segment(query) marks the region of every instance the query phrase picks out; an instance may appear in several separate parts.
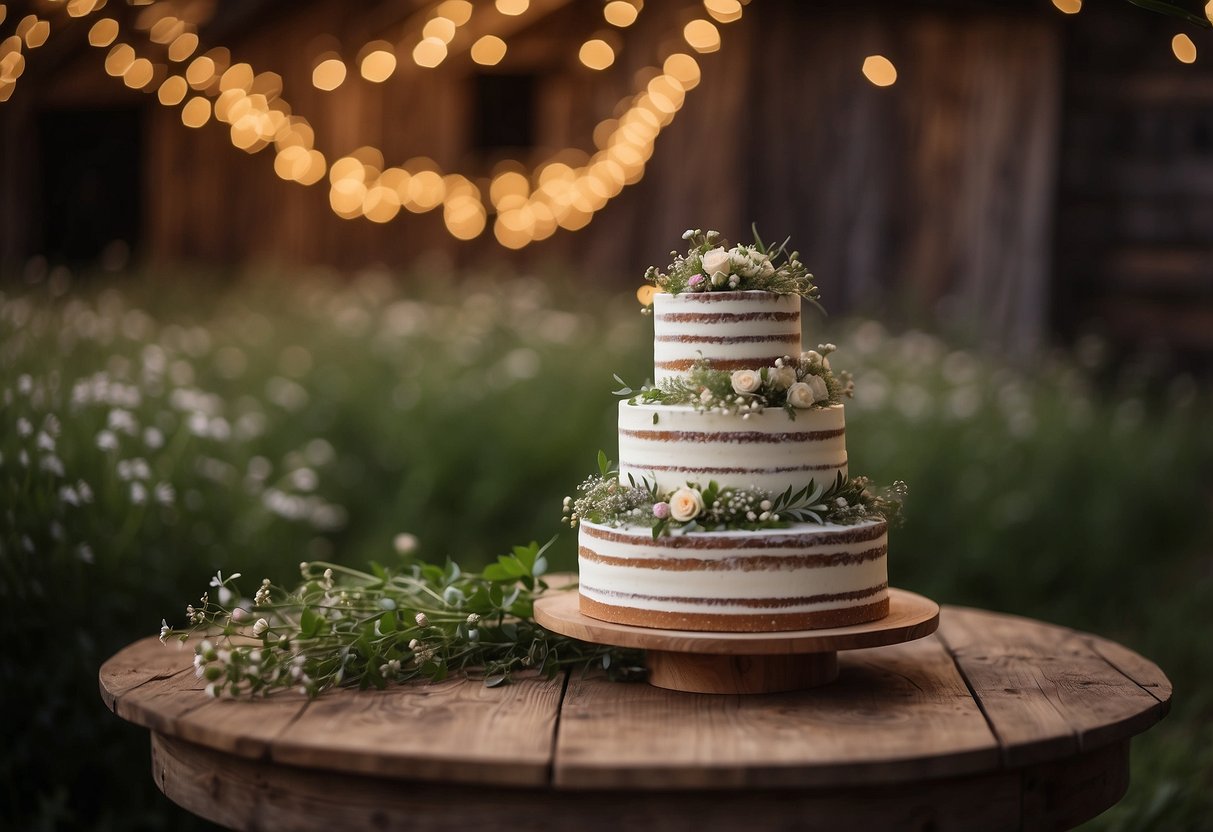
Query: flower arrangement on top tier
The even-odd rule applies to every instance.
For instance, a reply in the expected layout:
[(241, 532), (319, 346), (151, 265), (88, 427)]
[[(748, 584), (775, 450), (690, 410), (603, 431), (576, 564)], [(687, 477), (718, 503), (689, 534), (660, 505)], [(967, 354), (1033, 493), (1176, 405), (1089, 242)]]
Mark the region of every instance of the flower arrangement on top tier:
[(753, 244), (731, 244), (716, 231), (686, 230), (682, 239), (689, 241), (690, 247), (684, 255), (672, 250), (673, 259), (664, 272), (652, 265), (645, 273), (645, 279), (653, 285), (642, 287), (637, 296), (646, 307), (651, 304), (653, 294), (659, 291), (671, 294), (720, 291), (764, 291), (778, 294), (797, 295), (819, 307), (818, 290), (810, 273), (799, 259), (799, 252), (787, 250), (790, 238), (785, 239), (779, 246), (769, 247), (760, 238), (755, 227)]
[(657, 386), (643, 386), (638, 391), (631, 388), (617, 374), (614, 379), (622, 385), (614, 394), (629, 398), (631, 403), (651, 403), (691, 406), (702, 412), (713, 411), (738, 415), (743, 419), (768, 407), (782, 407), (793, 421), (798, 411), (837, 405), (854, 394), (855, 385), (852, 375), (846, 371), (833, 372), (828, 357), (838, 348), (829, 342), (801, 354), (798, 358), (786, 357), (776, 360), (773, 367), (731, 371), (713, 369), (707, 359), (697, 362), (686, 377), (667, 377)]
[(888, 489), (876, 490), (866, 477), (844, 478), (841, 473), (829, 484), (812, 481), (798, 491), (790, 487), (782, 493), (773, 493), (760, 488), (723, 486), (712, 480), (705, 486), (691, 482), (663, 492), (649, 479), (621, 481), (617, 470), (602, 450), (598, 454), (599, 473), (586, 479), (577, 489), (580, 496), (564, 498), (564, 521), (574, 528), (582, 520), (609, 526), (650, 526), (655, 539), (667, 534), (682, 534), (696, 531), (753, 530), (786, 527), (794, 523), (851, 525), (869, 520), (883, 519), (892, 524), (899, 522), (907, 486), (899, 480)]

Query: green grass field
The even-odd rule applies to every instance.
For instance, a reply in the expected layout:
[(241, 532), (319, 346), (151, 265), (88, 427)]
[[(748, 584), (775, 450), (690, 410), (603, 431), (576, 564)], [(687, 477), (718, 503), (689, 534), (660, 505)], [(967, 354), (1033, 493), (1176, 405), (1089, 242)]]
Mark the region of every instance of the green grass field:
[[(146, 736), (107, 713), (96, 693), (96, 668), (116, 648), (159, 629), (161, 617), (176, 625), (217, 569), (289, 582), (300, 560), (321, 557), (358, 565), (391, 558), (396, 533), (415, 533), (424, 557), (475, 566), (519, 543), (559, 534), (553, 567), (574, 566), (574, 534), (560, 525), (561, 499), (594, 469), (597, 450), (615, 451), (613, 373), (637, 385), (651, 368), (651, 326), (631, 298), (570, 289), (561, 279), (368, 274), (347, 282), (322, 273), (227, 278), (185, 272), (128, 276), (71, 288), (9, 285), (0, 294), (0, 630), (6, 645), (0, 676), (6, 710), (27, 715), (0, 728), (0, 828), (204, 828), (158, 795), (147, 772)], [(1109, 368), (1088, 343), (1078, 358), (1047, 354), (1013, 367), (920, 332), (891, 334), (874, 321), (825, 321), (806, 312), (806, 344), (837, 342), (834, 366), (855, 372), (858, 391), (847, 411), (851, 471), (909, 483), (908, 520), (891, 538), (891, 581), (943, 601), (1009, 611), (1094, 631), (1124, 643), (1159, 663), (1176, 684), (1173, 713), (1134, 744), (1132, 785), (1126, 800), (1090, 825), (1095, 829), (1213, 828), (1213, 444), (1210, 392), (1189, 378), (1160, 376), (1143, 357)]]

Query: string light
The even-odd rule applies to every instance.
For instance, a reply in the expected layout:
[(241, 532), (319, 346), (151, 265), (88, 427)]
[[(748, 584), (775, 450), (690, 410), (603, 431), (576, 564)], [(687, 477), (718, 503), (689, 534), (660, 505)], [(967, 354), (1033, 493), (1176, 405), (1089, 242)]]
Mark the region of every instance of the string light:
[[(330, 164), (314, 146), (315, 131), (281, 96), (283, 79), (273, 72), (256, 73), (248, 63), (233, 63), (229, 51), (218, 46), (198, 56), (198, 35), (179, 5), (151, 3), (138, 14), (135, 26), (173, 62), (183, 65), (176, 73), (119, 39), (119, 24), (112, 18), (99, 19), (89, 28), (89, 43), (108, 50), (105, 70), (132, 87), (155, 92), (162, 106), (180, 106), (180, 118), (185, 126), (198, 129), (213, 120), (227, 124), (233, 146), (252, 154), (273, 146), (275, 176), (307, 186), (329, 178), (329, 207), (340, 217), (386, 224), (402, 211), (420, 213), (442, 208), (443, 225), (454, 238), (470, 241), (492, 227), (493, 237), (504, 246), (518, 249), (563, 229), (577, 231), (625, 187), (640, 181), (659, 135), (685, 103), (686, 93), (701, 82), (699, 62), (687, 52), (669, 53), (658, 67), (648, 67), (638, 75), (639, 90), (619, 103), (615, 116), (600, 121), (593, 131), (594, 153), (567, 148), (529, 173), (517, 162), (495, 171), (485, 195), (473, 180), (456, 173), (444, 174), (433, 160), (419, 156), (399, 166), (386, 166), (380, 150), (362, 147)], [(439, 66), (448, 56), (460, 28), (472, 20), (474, 8), (467, 0), (446, 0), (435, 5), (416, 34), (412, 57), (420, 67)], [(389, 41), (371, 41), (362, 47), (354, 64), (363, 80), (380, 84), (397, 69), (397, 49)], [(335, 90), (344, 83), (349, 70), (333, 45), (313, 60), (312, 83), (320, 90)], [(614, 64), (618, 48), (606, 34), (588, 38), (578, 53), (585, 66), (601, 70)], [(37, 20), (25, 24), (14, 44), (0, 45), (0, 101), (12, 91), (8, 80), (17, 70), (23, 40)], [(720, 32), (715, 23), (701, 18), (685, 26), (683, 35), (694, 51), (711, 52), (720, 49)], [(497, 65), (509, 49), (502, 37), (485, 33), (470, 45), (470, 60), (482, 66)], [(603, 6), (606, 23), (622, 28), (635, 21), (643, 0), (613, 0)], [(706, 0), (704, 9), (719, 24), (740, 17), (741, 3)], [(530, 9), (529, 0), (494, 0), (498, 14), (519, 16)], [(68, 0), (82, 17), (104, 6), (104, 0)]]

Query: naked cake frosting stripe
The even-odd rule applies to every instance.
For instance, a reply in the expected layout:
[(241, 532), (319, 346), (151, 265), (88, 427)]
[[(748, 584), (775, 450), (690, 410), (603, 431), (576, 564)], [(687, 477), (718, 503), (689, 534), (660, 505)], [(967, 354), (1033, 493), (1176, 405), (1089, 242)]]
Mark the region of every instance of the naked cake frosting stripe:
[(623, 403), (618, 406), (619, 468), (622, 479), (651, 480), (663, 489), (674, 488), (686, 482), (710, 479), (726, 472), (729, 482), (763, 488), (779, 494), (789, 487), (797, 491), (811, 480), (829, 486), (841, 474), (845, 478), (848, 473), (843, 409), (842, 405), (803, 411), (793, 422), (782, 409), (767, 409), (743, 421), (734, 414), (703, 412), (689, 406)]
[(657, 294), (654, 300), (654, 377), (657, 383), (670, 376), (685, 375), (698, 360), (707, 359), (717, 369), (743, 369), (772, 365), (777, 358), (799, 354), (801, 350), (800, 302), (798, 297), (773, 295), (765, 292), (712, 292), (673, 295)]

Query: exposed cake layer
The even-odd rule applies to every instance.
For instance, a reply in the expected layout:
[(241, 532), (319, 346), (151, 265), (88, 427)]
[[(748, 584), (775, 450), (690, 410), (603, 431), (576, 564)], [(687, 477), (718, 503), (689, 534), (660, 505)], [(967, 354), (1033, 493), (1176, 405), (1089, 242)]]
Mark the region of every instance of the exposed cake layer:
[(704, 532), (653, 539), (651, 529), (626, 526), (614, 528), (582, 521), (579, 536), (579, 557), (581, 612), (593, 618), (638, 626), (720, 632), (764, 632), (844, 626), (882, 618), (888, 613), (887, 554), (887, 525), (882, 519), (849, 526), (801, 524), (774, 530)]
[(712, 368), (727, 370), (754, 369), (773, 365), (776, 359), (786, 356), (798, 356), (801, 352), (800, 297), (795, 295), (779, 295), (758, 291), (735, 292), (695, 292), (675, 295), (660, 293), (654, 295), (654, 379), (658, 383), (666, 377), (685, 375), (700, 357), (710, 360)]
[(844, 406), (840, 405), (797, 411), (794, 421), (782, 408), (769, 408), (744, 420), (740, 415), (698, 411), (686, 405), (631, 404), (626, 399), (619, 404), (618, 430), (620, 479), (626, 483), (630, 474), (637, 479), (654, 479), (661, 491), (677, 488), (691, 481), (705, 485), (710, 481), (741, 487), (752, 486), (779, 493), (790, 486), (797, 491), (812, 480), (830, 486), (839, 473), (847, 477)]

